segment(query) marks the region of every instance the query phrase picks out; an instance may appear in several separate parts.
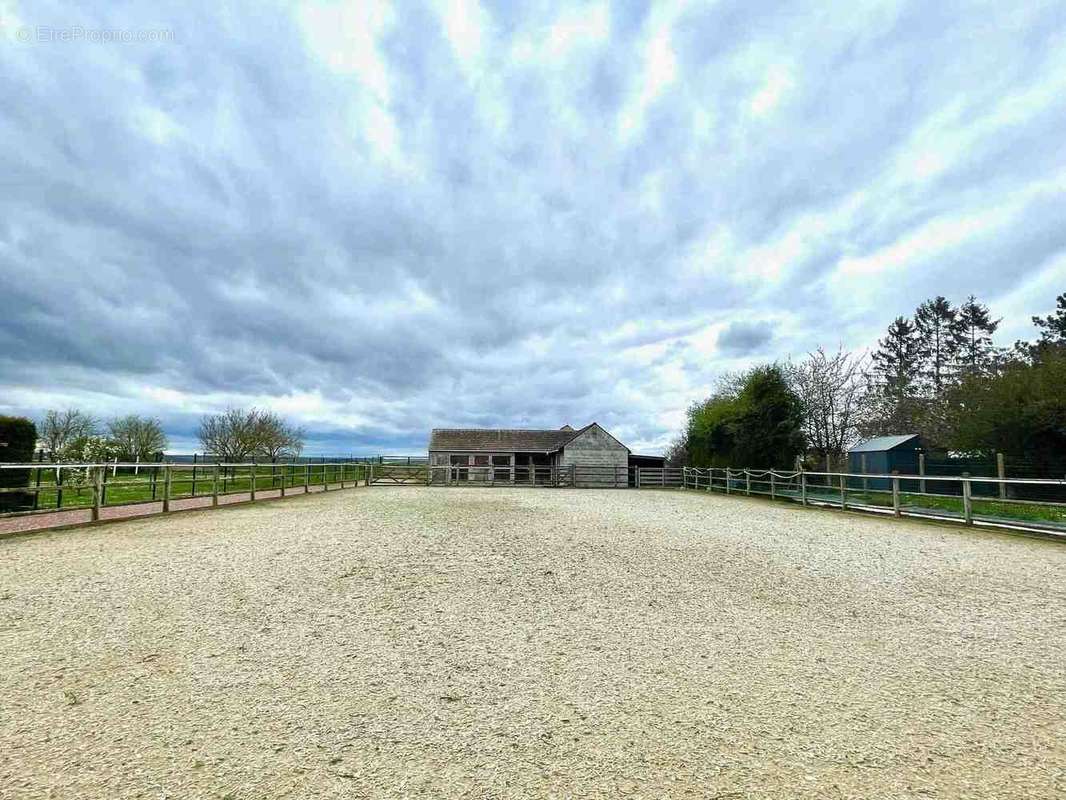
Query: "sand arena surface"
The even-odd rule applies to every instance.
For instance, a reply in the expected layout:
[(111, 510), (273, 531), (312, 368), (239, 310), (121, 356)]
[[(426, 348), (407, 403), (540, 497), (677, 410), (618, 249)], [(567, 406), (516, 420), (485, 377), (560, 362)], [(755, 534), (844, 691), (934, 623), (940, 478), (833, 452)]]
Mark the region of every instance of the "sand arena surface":
[(1050, 798), (1066, 796), (1066, 550), (1060, 543), (692, 492), (495, 489), (364, 488), (269, 503), (0, 540), (0, 798), (611, 797)]

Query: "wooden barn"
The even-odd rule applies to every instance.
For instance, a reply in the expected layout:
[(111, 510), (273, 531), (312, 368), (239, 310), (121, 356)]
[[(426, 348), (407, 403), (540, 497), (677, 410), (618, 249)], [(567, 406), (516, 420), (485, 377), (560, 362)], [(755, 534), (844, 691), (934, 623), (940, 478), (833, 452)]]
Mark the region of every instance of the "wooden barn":
[(568, 425), (558, 429), (433, 429), (429, 446), (429, 459), (435, 481), (482, 483), (539, 483), (556, 482), (561, 478), (578, 486), (627, 486), (631, 450), (594, 421), (583, 428), (575, 429)]

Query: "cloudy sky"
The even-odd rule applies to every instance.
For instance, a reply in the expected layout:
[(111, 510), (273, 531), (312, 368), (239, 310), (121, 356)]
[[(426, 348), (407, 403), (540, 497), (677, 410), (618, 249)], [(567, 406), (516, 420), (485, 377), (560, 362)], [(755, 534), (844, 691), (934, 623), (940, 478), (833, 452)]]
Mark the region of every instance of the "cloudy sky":
[(818, 345), (869, 348), (892, 318), (937, 292), (957, 301), (974, 292), (1002, 318), (1001, 343), (1030, 335), (1029, 315), (1049, 312), (1066, 282), (1066, 2), (726, 2), (697, 3), (327, 2), (276, 6), (268, 2), (0, 2), (0, 412), (39, 416), (45, 408), (78, 405), (102, 416), (141, 411), (162, 418), (177, 450), (193, 450), (198, 417), (234, 404), (271, 407), (306, 426), (314, 453), (419, 452), (431, 426), (554, 427), (597, 420), (637, 450), (660, 451), (682, 421), (686, 405), (707, 393), (717, 375), (755, 362), (801, 355)]

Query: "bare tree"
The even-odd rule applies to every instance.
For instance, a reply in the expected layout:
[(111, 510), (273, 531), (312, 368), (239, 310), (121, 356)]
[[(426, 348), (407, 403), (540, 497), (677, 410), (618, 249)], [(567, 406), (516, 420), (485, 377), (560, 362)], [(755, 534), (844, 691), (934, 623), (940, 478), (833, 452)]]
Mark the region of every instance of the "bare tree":
[(203, 451), (222, 461), (240, 462), (256, 452), (259, 446), (260, 422), (263, 413), (256, 409), (243, 409), (231, 408), (220, 414), (203, 416), (199, 431), (199, 437)]
[(108, 421), (108, 430), (118, 458), (128, 461), (147, 461), (166, 449), (168, 441), (159, 420), (135, 415), (129, 415)]
[(271, 461), (276, 461), (280, 458), (297, 456), (302, 452), (303, 446), (304, 432), (301, 428), (290, 426), (275, 413), (271, 412), (261, 412), (257, 424), (257, 441), (256, 453)]
[(687, 432), (683, 431), (668, 446), (665, 455), (665, 465), (668, 467), (682, 467), (687, 466), (689, 461)]
[(848, 447), (859, 438), (859, 427), (864, 418), (866, 403), (865, 355), (856, 356), (841, 349), (831, 355), (819, 348), (800, 363), (790, 365), (789, 372), (791, 386), (804, 405), (804, 429), (811, 452), (821, 460), (842, 457)]
[(98, 421), (90, 415), (76, 408), (69, 408), (62, 411), (49, 409), (45, 414), (39, 428), (41, 445), (52, 461), (62, 460), (65, 451), (77, 440), (96, 435), (99, 427)]

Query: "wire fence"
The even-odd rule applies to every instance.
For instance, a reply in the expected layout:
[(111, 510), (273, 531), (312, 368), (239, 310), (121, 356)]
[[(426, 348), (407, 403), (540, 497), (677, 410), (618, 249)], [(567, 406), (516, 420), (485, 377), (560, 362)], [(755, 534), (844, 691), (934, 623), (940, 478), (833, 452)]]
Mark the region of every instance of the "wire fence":
[(1003, 478), (987, 476), (918, 474), (914, 475), (706, 468), (684, 468), (683, 488), (752, 496), (763, 496), (809, 505), (833, 507), (892, 515), (958, 521), (964, 523), (1048, 531), (1066, 535), (1066, 479), (1030, 478)]

